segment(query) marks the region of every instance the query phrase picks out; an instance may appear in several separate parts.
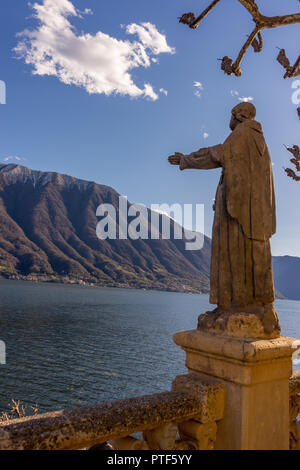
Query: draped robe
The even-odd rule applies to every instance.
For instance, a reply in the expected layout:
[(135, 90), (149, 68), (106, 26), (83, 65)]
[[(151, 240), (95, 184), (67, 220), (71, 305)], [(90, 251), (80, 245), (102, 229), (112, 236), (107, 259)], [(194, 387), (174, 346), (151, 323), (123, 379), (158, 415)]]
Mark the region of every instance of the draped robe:
[(272, 169), (269, 152), (263, 134), (261, 125), (253, 120), (246, 120), (238, 125), (223, 144), (218, 145), (181, 157), (180, 169), (212, 169), (222, 167), (222, 174), (218, 187), (215, 200), (215, 213), (212, 234), (212, 246), (210, 292), (210, 303), (217, 304), (222, 309), (233, 307), (243, 307), (260, 304), (265, 305), (274, 302), (274, 289), (271, 252), (269, 239), (276, 231), (275, 201)]

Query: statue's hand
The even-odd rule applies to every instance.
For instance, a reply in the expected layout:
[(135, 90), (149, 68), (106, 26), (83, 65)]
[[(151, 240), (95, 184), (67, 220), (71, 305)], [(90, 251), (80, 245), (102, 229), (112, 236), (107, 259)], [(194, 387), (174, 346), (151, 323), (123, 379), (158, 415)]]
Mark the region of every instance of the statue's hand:
[(185, 156), (181, 153), (177, 152), (175, 152), (175, 154), (168, 157), (168, 160), (170, 164), (175, 165), (180, 165), (180, 161), (182, 156)]

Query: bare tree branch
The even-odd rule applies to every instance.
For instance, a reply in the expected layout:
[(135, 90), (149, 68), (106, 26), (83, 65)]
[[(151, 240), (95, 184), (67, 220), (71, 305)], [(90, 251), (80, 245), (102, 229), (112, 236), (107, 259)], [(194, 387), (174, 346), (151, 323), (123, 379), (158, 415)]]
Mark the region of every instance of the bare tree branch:
[[(269, 17), (261, 14), (259, 8), (254, 0), (237, 0), (241, 5), (245, 7), (250, 14), (256, 26), (246, 42), (243, 46), (235, 62), (227, 56), (224, 56), (221, 67), (224, 72), (230, 75), (233, 74), (240, 76), (242, 72), (240, 66), (244, 56), (251, 44), (256, 52), (261, 52), (263, 45), (261, 31), (265, 29), (275, 28), (276, 27), (300, 23), (300, 13)], [(187, 24), (190, 28), (195, 29), (199, 26), (200, 23), (208, 14), (221, 0), (215, 0), (196, 18), (192, 12), (182, 15), (180, 22)], [(300, 75), (300, 57), (293, 68), (287, 70), (288, 75), (285, 76), (289, 77)]]
[(190, 24), (190, 28), (195, 29), (199, 26), (200, 23), (210, 12), (217, 4), (221, 0), (214, 0), (200, 15), (196, 18), (194, 22)]
[(261, 22), (261, 18), (263, 18), (263, 15), (260, 14), (258, 6), (257, 6), (255, 1), (251, 0), (238, 0), (239, 2), (240, 3), (246, 8), (253, 18), (255, 22)]
[(261, 23), (262, 27), (262, 29), (272, 28), (294, 24), (300, 23), (300, 13), (294, 13), (296, 14), (291, 14), (283, 16), (266, 17), (264, 16), (262, 17), (263, 19)]
[[(300, 13), (269, 17), (261, 14), (255, 0), (237, 0), (250, 14), (255, 24), (255, 27), (240, 51), (234, 63), (230, 57), (226, 56), (221, 59), (221, 69), (228, 75), (234, 75), (238, 77), (242, 75), (241, 64), (243, 59), (248, 49), (251, 45), (256, 53), (261, 52), (263, 48), (263, 40), (261, 30), (300, 23)], [(290, 78), (300, 75), (300, 54), (293, 66), (287, 57), (284, 49), (280, 49), (277, 60), (285, 69), (285, 73), (284, 78)], [(196, 18), (193, 12), (182, 15), (179, 21), (187, 25), (192, 29), (196, 29), (200, 23), (221, 0), (215, 0)], [(296, 171), (300, 173), (300, 151), (298, 146), (294, 146), (286, 149), (295, 157), (289, 160), (295, 167)], [(300, 176), (297, 175), (293, 169), (289, 168), (284, 169), (288, 176), (296, 181), (300, 181)], [(300, 120), (300, 106), (297, 111)]]
[(199, 24), (219, 2), (221, 0), (215, 0), (196, 18), (194, 14), (195, 13), (189, 13), (183, 14), (178, 21), (189, 26), (190, 28), (195, 29), (199, 26)]
[(236, 76), (240, 76), (242, 73), (242, 71), (240, 67), (242, 60), (249, 47), (253, 42), (256, 37), (260, 32), (260, 27), (257, 26), (252, 32), (249, 37), (245, 44), (243, 46), (237, 58), (232, 67), (232, 71)]
[[(262, 52), (263, 46), (263, 40), (261, 32), (266, 29), (300, 23), (300, 13), (269, 17), (262, 14), (255, 0), (237, 0), (248, 12), (252, 17), (255, 27), (240, 51), (234, 63), (230, 57), (226, 56), (221, 59), (221, 69), (228, 75), (234, 75), (238, 77), (242, 75), (241, 65), (243, 58), (251, 45), (256, 53)], [(300, 54), (293, 66), (287, 57), (284, 49), (280, 49), (277, 60), (285, 69), (285, 73), (284, 78), (288, 78), (295, 77), (300, 75)], [(179, 21), (187, 25), (192, 29), (196, 29), (200, 23), (208, 14), (221, 0), (214, 0), (197, 18), (192, 12), (182, 15)], [(298, 146), (294, 146), (286, 149), (295, 156), (290, 161), (295, 167), (297, 172), (300, 172), (300, 151)], [(283, 168), (288, 176), (296, 181), (300, 181), (300, 176), (298, 176), (292, 168)], [(298, 107), (297, 112), (300, 120), (300, 107)]]

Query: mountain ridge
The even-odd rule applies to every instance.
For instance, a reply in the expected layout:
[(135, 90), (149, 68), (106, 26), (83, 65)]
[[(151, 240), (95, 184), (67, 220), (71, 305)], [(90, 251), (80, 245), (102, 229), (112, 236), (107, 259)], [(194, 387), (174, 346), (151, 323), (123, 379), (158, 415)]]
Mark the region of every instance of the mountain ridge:
[(291, 300), (300, 300), (300, 257), (297, 257), (285, 255), (286, 256), (274, 256), (273, 259), (274, 281), (276, 285), (280, 286), (280, 291), (282, 295)]
[[(0, 275), (10, 278), (64, 282), (109, 286), (147, 288), (175, 291), (209, 293), (209, 279), (211, 240), (205, 236), (203, 249), (198, 251), (185, 251), (185, 240), (152, 240), (149, 233), (149, 240), (99, 240), (96, 235), (97, 218), (96, 209), (100, 203), (110, 203), (117, 209), (120, 195), (112, 187), (54, 172), (46, 172), (35, 170), (16, 164), (0, 164)], [(300, 257), (273, 257), (274, 277), (275, 285), (279, 296), (300, 300)]]
[(7, 277), (29, 276), (76, 280), (103, 285), (110, 285), (204, 292), (208, 291), (209, 283), (210, 239), (205, 237), (204, 248), (199, 252), (185, 251), (185, 240), (99, 240), (96, 235), (97, 218), (96, 210), (100, 203), (110, 203), (117, 209), (119, 195), (113, 188), (53, 172), (42, 172), (29, 169), (20, 165), (6, 165), (0, 164), (0, 272)]

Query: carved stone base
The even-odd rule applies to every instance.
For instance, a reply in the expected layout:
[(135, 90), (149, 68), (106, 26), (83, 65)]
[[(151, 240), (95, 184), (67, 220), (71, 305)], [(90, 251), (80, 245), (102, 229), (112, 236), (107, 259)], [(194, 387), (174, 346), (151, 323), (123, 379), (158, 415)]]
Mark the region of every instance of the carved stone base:
[(212, 334), (231, 337), (242, 338), (267, 339), (274, 339), (279, 337), (281, 330), (276, 312), (272, 304), (263, 306), (251, 306), (243, 308), (233, 308), (226, 310), (222, 310), (218, 308), (213, 311), (206, 312), (198, 317), (198, 330)]
[[(222, 336), (197, 330), (177, 332), (174, 337), (175, 343), (183, 348), (186, 353), (186, 365), (190, 379), (196, 374), (208, 376), (217, 380), (221, 380), (225, 388), (225, 404), (224, 417), (218, 421), (217, 438), (213, 449), (220, 450), (289, 450), (290, 422), (296, 412), (290, 416), (289, 401), (290, 392), (289, 382), (292, 372), (292, 356), (296, 339), (282, 337), (270, 340), (262, 339), (247, 339)], [(298, 430), (293, 426), (292, 433), (294, 449), (297, 445)]]

